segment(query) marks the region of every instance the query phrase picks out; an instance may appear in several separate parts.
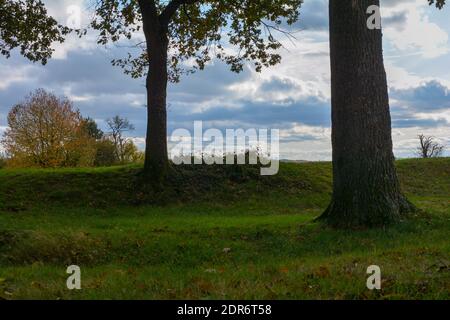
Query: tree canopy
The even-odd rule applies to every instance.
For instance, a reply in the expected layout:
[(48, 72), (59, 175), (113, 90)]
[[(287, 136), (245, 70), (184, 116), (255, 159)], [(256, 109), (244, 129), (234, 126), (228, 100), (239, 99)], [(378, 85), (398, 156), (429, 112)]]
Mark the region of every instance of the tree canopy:
[[(230, 65), (232, 71), (237, 72), (241, 71), (245, 62), (252, 61), (257, 71), (280, 62), (281, 56), (275, 51), (281, 47), (280, 41), (275, 38), (274, 33), (288, 34), (281, 27), (282, 23), (291, 24), (297, 21), (300, 7), (302, 0), (174, 0), (170, 1), (156, 0), (98, 0), (95, 7), (96, 15), (90, 26), (100, 32), (98, 43), (103, 44), (119, 42), (123, 39), (139, 38), (137, 33), (142, 30), (142, 11), (149, 15), (149, 21), (158, 22), (162, 32), (166, 32), (169, 39), (168, 49), (170, 56), (168, 63), (169, 67), (169, 79), (174, 82), (178, 81), (181, 74), (188, 73), (203, 69), (208, 61), (214, 58), (219, 59)], [(113, 60), (113, 64), (123, 67), (126, 73), (136, 77), (140, 77), (146, 74), (149, 61), (147, 43), (144, 41), (136, 43), (142, 50), (135, 57), (130, 53), (126, 58)], [(232, 50), (224, 45), (226, 41), (237, 48)], [(189, 68), (184, 62), (189, 61)], [(145, 11), (139, 10), (145, 7)]]
[(14, 165), (21, 166), (58, 167), (65, 166), (90, 165), (95, 151), (91, 138), (85, 129), (83, 119), (79, 112), (67, 98), (60, 98), (42, 89), (39, 89), (32, 93), (22, 102), (13, 106), (8, 115), (8, 127), (3, 136), (2, 142), (9, 157)]
[(434, 4), (437, 8), (442, 9), (444, 6), (446, 2), (446, 0), (428, 0), (429, 4), (432, 5)]
[(9, 58), (13, 49), (19, 48), (22, 55), (34, 62), (40, 62), (45, 65), (55, 49), (51, 48), (52, 42), (64, 42), (64, 36), (71, 30), (58, 24), (56, 20), (48, 14), (44, 4), (41, 0), (0, 0), (0, 53)]

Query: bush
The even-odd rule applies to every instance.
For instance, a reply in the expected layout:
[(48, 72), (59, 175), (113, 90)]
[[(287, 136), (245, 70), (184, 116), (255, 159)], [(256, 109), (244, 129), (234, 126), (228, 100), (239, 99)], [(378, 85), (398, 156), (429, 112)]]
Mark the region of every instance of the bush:
[(96, 166), (112, 166), (118, 163), (118, 158), (116, 152), (116, 148), (114, 142), (108, 139), (103, 139), (96, 141), (96, 154), (94, 164)]
[(5, 158), (1, 156), (0, 157), (0, 169), (4, 169), (2, 168), (6, 167), (7, 162), (6, 158)]

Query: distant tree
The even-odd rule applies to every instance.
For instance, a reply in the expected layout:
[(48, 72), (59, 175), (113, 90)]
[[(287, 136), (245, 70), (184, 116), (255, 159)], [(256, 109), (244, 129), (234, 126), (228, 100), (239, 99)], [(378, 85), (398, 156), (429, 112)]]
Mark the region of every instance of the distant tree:
[(144, 153), (137, 148), (133, 141), (129, 139), (123, 142), (123, 150), (122, 157), (118, 158), (116, 146), (111, 136), (106, 136), (100, 140), (96, 140), (96, 154), (94, 164), (96, 166), (111, 166), (121, 164), (138, 163), (142, 163), (144, 160)]
[(100, 129), (99, 129), (97, 124), (94, 119), (93, 119), (89, 117), (83, 119), (83, 124), (86, 131), (89, 136), (96, 140), (99, 140), (103, 138), (104, 134), (104, 132)]
[(78, 110), (75, 110), (71, 102), (66, 98), (60, 98), (42, 89), (38, 89), (27, 97), (24, 102), (17, 104), (10, 110), (7, 120), (9, 126), (4, 134), (2, 142), (12, 165), (19, 166), (59, 167), (64, 166), (87, 166), (92, 164), (94, 157), (95, 149), (93, 145), (93, 139), (84, 131), (83, 120)]
[(119, 159), (117, 158), (116, 147), (113, 141), (107, 137), (104, 137), (96, 142), (96, 153), (94, 162), (94, 166), (102, 166), (100, 167), (112, 166), (119, 163)]
[(435, 141), (434, 137), (430, 136), (426, 136), (422, 134), (421, 133), (418, 137), (420, 145), (417, 149), (417, 155), (422, 158), (429, 158), (438, 157), (442, 156), (444, 150), (444, 146)]
[(114, 143), (116, 151), (116, 155), (121, 163), (126, 163), (126, 147), (130, 140), (123, 135), (127, 132), (133, 131), (136, 128), (126, 118), (122, 118), (117, 115), (112, 118), (106, 120), (107, 124), (110, 130), (109, 134), (111, 138)]
[(7, 164), (7, 160), (5, 155), (1, 152), (0, 153), (0, 169), (4, 168), (4, 166), (5, 168)]
[(145, 156), (144, 152), (140, 151), (133, 141), (132, 140), (128, 140), (124, 145), (124, 158), (123, 163), (143, 163), (145, 158)]
[(54, 42), (64, 42), (64, 37), (70, 30), (58, 24), (54, 18), (48, 15), (44, 3), (40, 0), (0, 0), (0, 53), (9, 58), (13, 49), (19, 48), (22, 55), (34, 62), (40, 61), (42, 64), (46, 64), (48, 59), (50, 58), (54, 50), (51, 45)]

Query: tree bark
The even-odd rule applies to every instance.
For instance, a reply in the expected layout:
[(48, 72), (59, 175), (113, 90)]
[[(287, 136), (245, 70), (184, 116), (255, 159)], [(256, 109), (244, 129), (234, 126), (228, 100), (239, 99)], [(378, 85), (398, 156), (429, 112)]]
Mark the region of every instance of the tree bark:
[(149, 56), (149, 68), (146, 81), (147, 97), (147, 121), (146, 144), (144, 168), (144, 173), (153, 177), (159, 180), (165, 176), (169, 165), (167, 143), (167, 112), (166, 107), (168, 76), (167, 61), (168, 63), (168, 44), (167, 23), (161, 23), (154, 1), (147, 1), (139, 0), (140, 9), (143, 19), (143, 28), (146, 39), (148, 58)]
[(146, 82), (147, 92), (147, 111), (148, 115), (147, 124), (146, 147), (145, 158), (145, 172), (161, 177), (167, 172), (168, 162), (167, 135), (167, 112), (166, 107), (168, 74), (167, 68), (168, 46), (168, 41), (167, 36), (163, 31), (154, 35), (148, 46), (148, 53), (150, 58), (149, 69)]
[(332, 103), (333, 189), (332, 202), (320, 218), (333, 226), (346, 228), (379, 226), (388, 224), (399, 220), (403, 214), (413, 209), (412, 205), (405, 199), (401, 193), (393, 156), (388, 91), (382, 49), (382, 33), (380, 29), (370, 30), (367, 26), (367, 8), (372, 5), (379, 5), (379, 0), (329, 0), (330, 18), (330, 39)]

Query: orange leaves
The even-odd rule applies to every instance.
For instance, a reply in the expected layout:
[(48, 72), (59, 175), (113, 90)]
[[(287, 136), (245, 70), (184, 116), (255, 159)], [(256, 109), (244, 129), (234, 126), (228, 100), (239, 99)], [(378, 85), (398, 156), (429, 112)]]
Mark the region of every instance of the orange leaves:
[(38, 89), (27, 97), (24, 102), (14, 106), (8, 115), (8, 128), (4, 135), (2, 142), (8, 154), (11, 158), (11, 166), (20, 166), (59, 167), (65, 166), (88, 165), (93, 162), (95, 151), (93, 140), (84, 129), (79, 111), (74, 109), (72, 102), (65, 98), (60, 98), (42, 89)]

